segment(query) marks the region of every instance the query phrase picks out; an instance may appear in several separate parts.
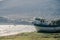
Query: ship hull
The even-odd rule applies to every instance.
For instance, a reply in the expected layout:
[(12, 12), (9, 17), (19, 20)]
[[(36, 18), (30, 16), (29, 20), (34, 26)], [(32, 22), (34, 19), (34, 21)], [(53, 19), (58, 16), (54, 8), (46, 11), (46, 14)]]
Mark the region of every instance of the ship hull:
[(41, 32), (50, 33), (60, 33), (60, 27), (37, 27), (36, 25), (36, 28), (37, 32)]

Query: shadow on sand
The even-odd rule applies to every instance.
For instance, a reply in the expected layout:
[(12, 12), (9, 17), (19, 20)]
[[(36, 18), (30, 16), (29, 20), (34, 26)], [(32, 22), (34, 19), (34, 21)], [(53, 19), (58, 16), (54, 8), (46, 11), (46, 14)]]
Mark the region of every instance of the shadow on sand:
[(60, 30), (56, 31), (49, 31), (39, 30), (38, 33), (60, 33)]

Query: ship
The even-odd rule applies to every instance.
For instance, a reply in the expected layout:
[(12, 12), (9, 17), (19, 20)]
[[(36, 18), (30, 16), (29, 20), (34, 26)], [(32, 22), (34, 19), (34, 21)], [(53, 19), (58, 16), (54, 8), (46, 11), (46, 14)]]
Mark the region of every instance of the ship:
[(56, 33), (60, 32), (60, 20), (54, 20), (48, 21), (45, 19), (35, 18), (35, 21), (31, 23), (35, 24), (33, 25), (37, 27), (35, 28), (39, 31), (37, 32), (48, 32), (53, 33), (51, 32)]

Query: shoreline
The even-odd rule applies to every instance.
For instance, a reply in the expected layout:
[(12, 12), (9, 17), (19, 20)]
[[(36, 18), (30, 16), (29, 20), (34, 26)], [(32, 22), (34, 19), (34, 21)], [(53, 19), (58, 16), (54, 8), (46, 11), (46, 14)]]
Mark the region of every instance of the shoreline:
[(35, 26), (29, 25), (15, 25), (17, 26), (13, 25), (0, 25), (0, 36), (6, 36), (13, 35), (26, 32), (35, 32), (36, 30)]

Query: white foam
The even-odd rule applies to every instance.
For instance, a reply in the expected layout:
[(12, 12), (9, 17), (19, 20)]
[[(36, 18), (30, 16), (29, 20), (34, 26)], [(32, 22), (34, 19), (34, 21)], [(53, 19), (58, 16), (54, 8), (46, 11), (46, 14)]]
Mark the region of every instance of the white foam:
[(4, 36), (13, 35), (20, 33), (28, 32), (32, 32), (36, 31), (35, 27), (31, 25), (0, 25), (0, 36)]

